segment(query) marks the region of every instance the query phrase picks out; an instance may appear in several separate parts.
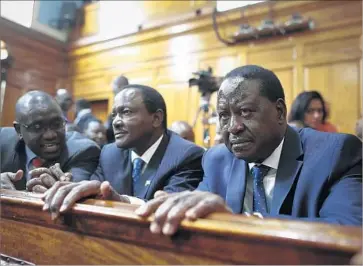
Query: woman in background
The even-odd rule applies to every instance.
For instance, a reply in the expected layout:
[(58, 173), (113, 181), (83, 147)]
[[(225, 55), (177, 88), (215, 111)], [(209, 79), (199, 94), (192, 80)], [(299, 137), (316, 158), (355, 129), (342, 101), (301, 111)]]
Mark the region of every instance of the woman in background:
[(317, 130), (327, 132), (337, 132), (336, 127), (330, 123), (326, 121), (328, 114), (325, 102), (323, 98), (319, 92), (315, 91), (306, 91), (299, 94), (294, 101), (292, 105), (288, 120), (290, 122), (300, 121), (305, 127), (310, 127)]

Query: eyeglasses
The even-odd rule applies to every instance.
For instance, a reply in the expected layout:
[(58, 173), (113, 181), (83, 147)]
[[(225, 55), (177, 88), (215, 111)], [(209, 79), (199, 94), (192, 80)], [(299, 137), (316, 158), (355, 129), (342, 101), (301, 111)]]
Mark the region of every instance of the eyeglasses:
[(36, 133), (43, 133), (47, 131), (49, 129), (57, 131), (57, 130), (64, 129), (66, 124), (66, 121), (63, 119), (59, 119), (61, 120), (55, 120), (51, 122), (48, 124), (37, 122), (39, 123), (34, 123), (29, 125), (23, 124), (19, 124), (28, 130), (29, 132)]

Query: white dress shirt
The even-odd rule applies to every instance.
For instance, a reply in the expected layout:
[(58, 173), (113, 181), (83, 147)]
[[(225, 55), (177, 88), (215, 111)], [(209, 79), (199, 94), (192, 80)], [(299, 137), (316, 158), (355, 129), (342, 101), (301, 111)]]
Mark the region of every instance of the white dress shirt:
[[(142, 170), (142, 172), (143, 174), (148, 164), (155, 153), (161, 142), (163, 137), (163, 134), (159, 139), (142, 154), (142, 156), (137, 155), (134, 151), (131, 151), (131, 158), (132, 164), (136, 158), (141, 158), (144, 162), (145, 163)], [(122, 195), (122, 196), (126, 196), (130, 201), (131, 204), (134, 204), (141, 205), (145, 203), (143, 200), (136, 197), (134, 197), (126, 195)]]
[(142, 154), (142, 156), (137, 155), (134, 151), (131, 151), (131, 158), (132, 164), (136, 158), (141, 158), (145, 164), (144, 165), (142, 170), (142, 174), (144, 172), (148, 164), (162, 141), (163, 135), (161, 135), (161, 137), (151, 146)]
[[(267, 211), (269, 212), (273, 196), (273, 192), (275, 183), (276, 175), (279, 163), (283, 145), (284, 138), (279, 145), (268, 158), (267, 158), (260, 164), (270, 167), (270, 169), (264, 178), (263, 181), (266, 199)], [(253, 177), (250, 172), (255, 163), (249, 163), (249, 173), (247, 177), (246, 188), (243, 206), (243, 212), (253, 213)]]

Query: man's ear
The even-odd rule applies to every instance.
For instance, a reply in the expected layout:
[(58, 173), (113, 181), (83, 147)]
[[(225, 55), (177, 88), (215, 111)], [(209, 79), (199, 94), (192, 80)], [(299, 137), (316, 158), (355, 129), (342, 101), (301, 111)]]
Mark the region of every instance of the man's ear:
[(161, 126), (164, 120), (164, 114), (163, 110), (159, 109), (153, 114), (153, 126), (156, 128)]
[(285, 123), (286, 121), (287, 114), (287, 110), (285, 102), (283, 99), (279, 98), (276, 102), (276, 106), (278, 117), (279, 123)]
[(20, 124), (16, 121), (15, 122), (14, 120), (13, 125), (19, 137), (21, 138)]

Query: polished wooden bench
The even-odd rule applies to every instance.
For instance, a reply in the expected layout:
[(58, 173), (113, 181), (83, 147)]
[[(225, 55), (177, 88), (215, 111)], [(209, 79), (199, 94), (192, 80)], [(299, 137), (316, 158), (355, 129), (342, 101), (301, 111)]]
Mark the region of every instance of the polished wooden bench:
[(49, 214), (41, 210), (43, 203), (39, 198), (30, 193), (15, 191), (1, 190), (1, 218), (0, 222), (1, 244), (1, 253), (36, 264), (187, 264), (348, 264), (351, 258), (360, 248), (362, 240), (362, 230), (358, 227), (349, 227), (294, 221), (286, 221), (274, 219), (260, 219), (228, 214), (214, 214), (194, 222), (184, 221), (179, 232), (173, 237), (154, 235), (149, 231), (150, 220), (139, 219), (133, 212), (136, 206), (119, 203), (97, 200), (88, 200), (75, 205), (73, 209), (53, 223)]

